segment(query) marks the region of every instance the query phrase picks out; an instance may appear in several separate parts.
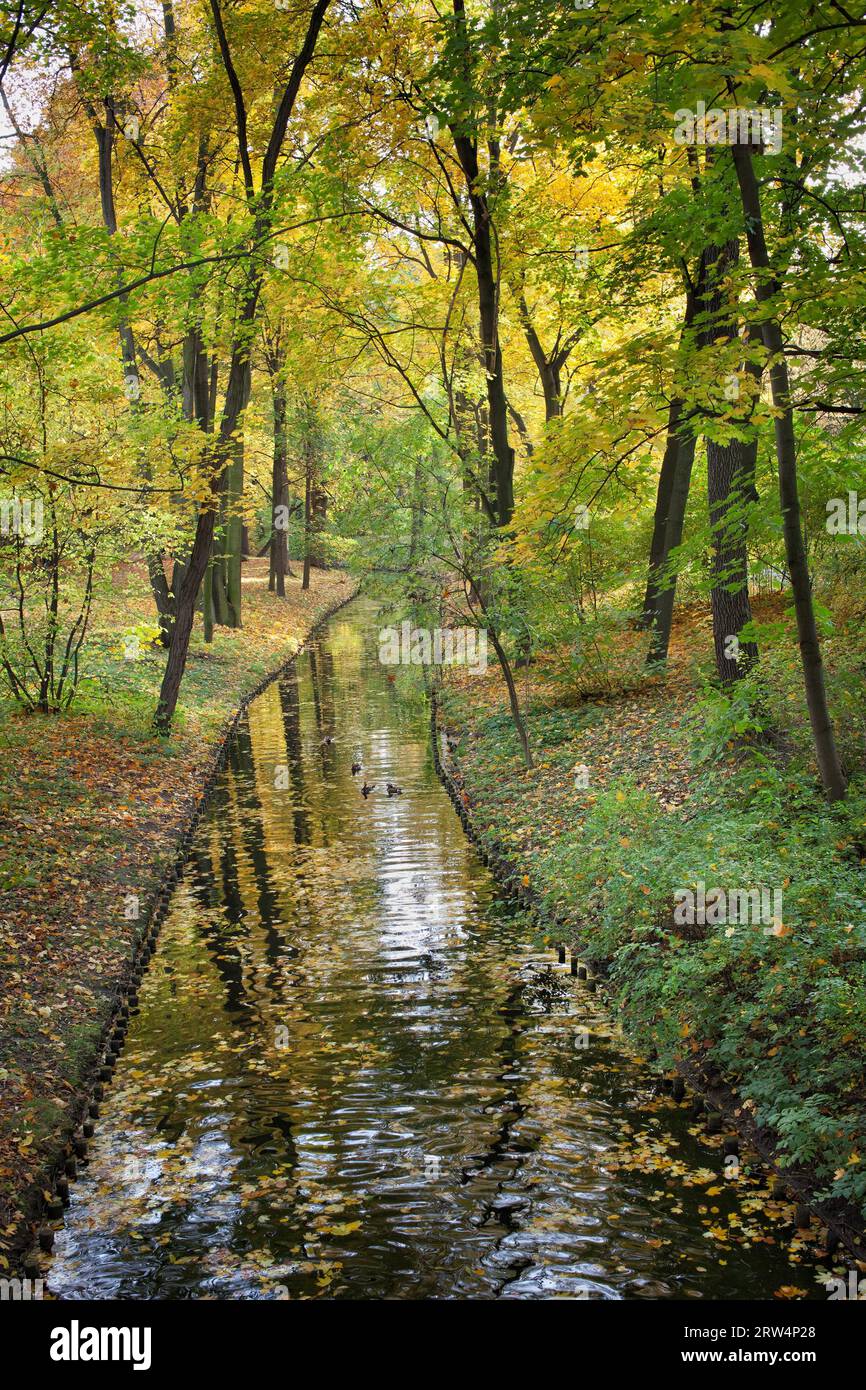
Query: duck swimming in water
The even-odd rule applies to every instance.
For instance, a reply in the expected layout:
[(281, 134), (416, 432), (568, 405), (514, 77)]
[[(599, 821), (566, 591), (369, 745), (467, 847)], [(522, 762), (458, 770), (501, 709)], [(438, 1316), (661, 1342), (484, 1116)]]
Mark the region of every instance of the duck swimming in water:
[(375, 788), (376, 784), (368, 785), (365, 781), (361, 789), (363, 797), (366, 799), (369, 795)]
[(402, 794), (402, 787), (389, 782), (387, 785), (387, 793), (389, 797), (392, 796)]
[(362, 769), (362, 764), (359, 762), (353, 762), (351, 766), (351, 771), (353, 776), (357, 775)]

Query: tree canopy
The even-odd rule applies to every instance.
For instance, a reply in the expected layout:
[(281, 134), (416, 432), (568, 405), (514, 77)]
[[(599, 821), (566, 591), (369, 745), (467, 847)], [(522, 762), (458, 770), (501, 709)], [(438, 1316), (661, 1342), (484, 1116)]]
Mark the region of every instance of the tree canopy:
[[(576, 651), (583, 637), (627, 631), (631, 662), (663, 671), (675, 598), (706, 597), (713, 618), (718, 685), (731, 690), (793, 636), (754, 622), (749, 587), (764, 580), (789, 594), (814, 753), (827, 795), (842, 797), (847, 779), (824, 678), (819, 590), (860, 559), (864, 187), (862, 14), (838, 4), (629, 3), (625, 0), (338, 3), (334, 0), (164, 0), (160, 3), (62, 2), (3, 6), (2, 98), (6, 127), (0, 260), (4, 603), (0, 663), (9, 693), (28, 708), (61, 709), (76, 697), (93, 590), (130, 550), (146, 557), (166, 671), (154, 726), (170, 730), (193, 624), (241, 625), (243, 554), (268, 548), (277, 593), (294, 551), (306, 565), (336, 561), (409, 575), (408, 591), (439, 607), (446, 575), (458, 576), (458, 610), (494, 632), (503, 672), (552, 639)], [(43, 541), (24, 533), (27, 507), (43, 517)]]

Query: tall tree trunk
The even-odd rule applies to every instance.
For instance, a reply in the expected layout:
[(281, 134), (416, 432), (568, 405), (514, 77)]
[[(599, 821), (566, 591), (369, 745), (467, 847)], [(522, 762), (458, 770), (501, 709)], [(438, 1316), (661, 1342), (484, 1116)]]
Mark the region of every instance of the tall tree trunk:
[[(154, 723), (158, 733), (167, 734), (170, 729), (184, 672), (199, 590), (210, 563), (218, 502), (218, 488), (214, 486), (212, 499), (200, 509), (192, 549), (176, 598), (176, 612), (168, 658), (161, 686)], [(217, 478), (224, 472), (235, 442), (235, 434), (246, 404), (249, 361), (246, 332), (240, 332), (233, 353), (219, 436), (213, 451), (214, 474)], [(254, 293), (248, 297), (240, 317), (247, 326), (253, 322), (257, 305), (259, 288), (254, 287)], [(206, 598), (204, 612), (207, 625), (209, 608)]]
[[(97, 143), (100, 202), (104, 226), (110, 237), (115, 238), (118, 228), (113, 186), (113, 153), (116, 128), (115, 98), (111, 96), (104, 98), (104, 119), (100, 120), (96, 107), (86, 98), (85, 103)], [(162, 646), (169, 647), (174, 614), (174, 592), (165, 579), (161, 553), (156, 553), (147, 557), (148, 576), (157, 613)], [(135, 339), (131, 325), (125, 316), (118, 326), (124, 384), (132, 409), (136, 408), (140, 388)], [(118, 267), (117, 275), (118, 283), (122, 283), (122, 272)], [(125, 308), (127, 301), (123, 295), (120, 302)]]
[[(498, 328), (499, 314), (499, 285), (494, 263), (490, 208), (487, 197), (481, 186), (477, 137), (466, 133), (464, 126), (455, 123), (450, 127), (455, 148), (464, 177), (472, 215), (472, 239), (478, 296), (481, 342), (484, 359), (491, 458), (490, 475), (498, 526), (504, 527), (511, 523), (514, 507), (513, 479), (514, 453), (509, 441), (507, 400), (504, 383), (502, 352)], [(470, 40), (463, 0), (451, 0), (464, 51), (467, 79), (471, 84), (471, 63)], [(498, 162), (498, 150), (495, 140), (491, 140), (491, 177)]]
[[(306, 34), (295, 58), (277, 109), (262, 165), (260, 197), (255, 198), (246, 133), (246, 116), (242, 92), (232, 63), (218, 5), (212, 2), (211, 9), (217, 30), (221, 54), (235, 97), (239, 154), (243, 165), (249, 203), (256, 211), (251, 245), (257, 245), (271, 226), (274, 179), (287, 128), (307, 66), (311, 61), (330, 0), (317, 0), (311, 12)], [(209, 561), (214, 531), (216, 495), (212, 495), (199, 512), (190, 559), (177, 596), (177, 613), (154, 721), (156, 731), (165, 735), (170, 731), (187, 656), (197, 597)], [(220, 478), (230, 458), (232, 446), (248, 400), (250, 375), (250, 341), (263, 283), (264, 270), (259, 260), (251, 261), (237, 322), (218, 442), (214, 449), (215, 478)]]
[(208, 644), (213, 641), (214, 629), (213, 584), (213, 560), (211, 547), (211, 552), (208, 557), (202, 583), (202, 616), (204, 641)]
[(269, 546), (269, 588), (280, 597), (285, 597), (285, 577), (290, 574), (288, 551), (288, 523), (289, 497), (287, 463), (287, 406), (284, 386), (275, 384), (273, 394), (273, 422), (274, 444), (272, 479), (272, 505), (271, 536)]
[[(215, 623), (234, 629), (242, 627), (241, 598), (242, 522), (241, 510), (244, 473), (244, 442), (242, 427), (232, 439), (228, 464), (221, 480), (219, 528), (213, 543), (212, 585)], [(250, 365), (247, 359), (244, 372), (242, 415), (250, 398)]]
[(676, 572), (664, 573), (669, 566), (672, 552), (681, 544), (696, 446), (696, 439), (690, 422), (686, 422), (677, 438), (675, 471), (672, 486), (664, 542), (664, 563), (659, 570), (659, 591), (657, 595), (653, 635), (646, 662), (651, 665), (662, 664), (667, 660), (672, 624), (677, 579)]
[(421, 538), (426, 500), (426, 480), (423, 461), (419, 456), (415, 462), (412, 491), (411, 508), (411, 525), (408, 564), (411, 569), (415, 565)]
[[(670, 401), (665, 451), (660, 471), (650, 550), (647, 582), (642, 612), (638, 627), (648, 629), (656, 622), (661, 591), (661, 580), (668, 553), (668, 522), (680, 455), (683, 402), (674, 395)], [(686, 296), (683, 320), (680, 336), (680, 345), (686, 339), (693, 324), (695, 308), (695, 296), (690, 281), (686, 286)], [(679, 539), (683, 530), (680, 525)]]
[(209, 561), (215, 521), (215, 507), (209, 506), (200, 511), (189, 562), (177, 595), (177, 609), (168, 658), (161, 686), (155, 719), (155, 729), (162, 734), (168, 734), (173, 718), (185, 665), (194, 618), (198, 590)]
[(758, 660), (758, 647), (753, 641), (740, 641), (739, 635), (752, 618), (748, 589), (747, 536), (744, 508), (746, 493), (745, 479), (754, 476), (758, 439), (744, 441), (734, 440), (725, 445), (707, 440), (708, 492), (710, 521), (713, 533), (712, 584), (711, 600), (716, 668), (721, 682), (729, 683), (740, 678)]
[[(759, 658), (755, 642), (740, 642), (739, 634), (752, 618), (748, 591), (746, 502), (749, 484), (753, 489), (757, 448), (757, 437), (747, 441), (733, 439), (726, 444), (707, 438), (708, 497), (713, 549), (711, 603), (716, 666), (719, 679), (726, 684), (739, 679)], [(701, 306), (703, 312), (711, 316), (701, 334), (702, 347), (711, 350), (718, 341), (736, 336), (735, 306), (730, 303), (726, 282), (739, 259), (739, 239), (734, 237), (722, 245), (708, 247), (704, 253), (706, 287)]]
[[(498, 284), (494, 273), (489, 211), (486, 198), (472, 192), (470, 199), (473, 215), (473, 240), (478, 288), (480, 327), (486, 378), (488, 416), (487, 420), (492, 458), (490, 475), (499, 527), (505, 527), (511, 522), (514, 508), (513, 476), (514, 466), (514, 451), (509, 441), (507, 400), (504, 386), (503, 363), (498, 327)], [(469, 168), (475, 167), (475, 174), (470, 186), (475, 187), (478, 176), (477, 160), (474, 155)]]
[(321, 549), (317, 544), (318, 537), (323, 533), (327, 519), (328, 498), (327, 493), (321, 483), (320, 474), (322, 461), (318, 438), (316, 438), (316, 450), (314, 454), (313, 480), (311, 494), (311, 504), (313, 523), (313, 536), (314, 542), (313, 557), (313, 564), (324, 564)]
[(321, 484), (321, 464), (322, 442), (317, 406), (311, 398), (304, 396), (299, 413), (299, 420), (305, 484), (304, 509), (304, 549), (303, 588), (308, 589), (311, 565), (320, 559), (317, 549), (317, 539), (324, 524), (327, 508), (327, 496)]
[[(102, 99), (104, 118), (100, 119), (97, 107), (86, 92), (80, 89), (83, 101), (97, 141), (100, 200), (103, 222), (111, 238), (118, 234), (113, 178), (113, 155), (118, 119), (118, 109), (116, 97), (110, 94)], [(168, 648), (175, 614), (175, 598), (186, 566), (183, 558), (175, 557), (171, 583), (166, 583), (161, 552), (147, 557), (148, 574), (157, 611), (162, 645)], [(193, 420), (194, 376), (200, 369), (196, 356), (203, 351), (199, 327), (194, 324), (186, 334), (183, 347), (183, 405), (185, 418)], [(125, 386), (135, 409), (139, 392), (139, 377), (136, 342), (131, 324), (124, 318), (118, 328)], [(174, 92), (177, 72), (176, 27), (171, 0), (163, 0), (166, 67), (169, 90)], [(202, 135), (199, 146), (198, 163), (191, 209), (185, 209), (180, 202), (176, 215), (179, 222), (191, 210), (199, 209), (203, 203), (207, 169), (207, 138)], [(174, 389), (174, 370), (171, 362), (154, 361), (138, 345), (141, 357), (154, 372), (167, 394), (172, 396)], [(77, 78), (79, 70), (77, 55), (70, 53), (70, 65)], [(205, 430), (209, 428), (206, 415), (199, 415), (199, 425)], [(125, 294), (119, 301), (124, 307), (127, 302)], [(118, 283), (123, 273), (118, 268)]]
[(647, 582), (641, 615), (637, 625), (639, 629), (650, 629), (656, 620), (658, 601), (661, 590), (661, 575), (666, 558), (666, 543), (669, 513), (678, 463), (680, 444), (679, 430), (682, 411), (682, 401), (677, 398), (670, 401), (665, 451), (660, 470), (649, 558)]
[[(770, 358), (770, 385), (775, 412), (774, 427), (784, 539), (795, 609), (805, 692), (817, 760), (825, 792), (831, 801), (843, 798), (847, 784), (838, 754), (826, 694), (822, 657), (812, 599), (807, 557), (801, 524), (796, 461), (796, 445), (789, 379), (780, 324), (775, 315), (764, 319), (761, 326), (763, 341)], [(779, 287), (771, 267), (763, 226), (760, 196), (749, 146), (736, 144), (731, 147), (740, 193), (751, 263), (755, 273), (757, 302), (765, 303), (777, 294)]]
[(311, 552), (312, 548), (312, 452), (308, 444), (305, 448), (305, 487), (304, 510), (304, 547), (302, 589), (308, 591), (310, 584)]
[[(199, 322), (189, 327), (183, 343), (182, 407), (185, 419), (196, 423), (204, 433), (211, 433), (213, 423), (209, 409), (208, 361)], [(183, 580), (187, 563), (187, 556), (176, 554), (173, 558), (171, 583), (169, 591), (172, 619), (176, 608), (176, 597)], [(213, 604), (203, 606), (205, 641), (211, 642), (213, 634)]]
[(174, 617), (174, 585), (170, 591), (163, 564), (162, 555), (150, 551), (146, 558), (149, 580), (157, 611), (161, 645), (166, 648), (170, 645), (171, 633)]
[(521, 709), (516, 685), (510, 663), (496, 626), (485, 603), (479, 587), (472, 576), (464, 574), (466, 585), (466, 595), (472, 610), (477, 602), (481, 609), (485, 622), (484, 631), (488, 634), (495, 650), (506, 686), (512, 719), (521, 745), (525, 766), (532, 769), (534, 763), (526, 726)]

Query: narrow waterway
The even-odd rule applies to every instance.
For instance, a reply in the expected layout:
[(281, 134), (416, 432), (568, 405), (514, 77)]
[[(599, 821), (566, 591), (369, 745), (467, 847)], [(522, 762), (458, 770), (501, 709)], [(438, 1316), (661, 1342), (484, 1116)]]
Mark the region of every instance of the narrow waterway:
[[(785, 1213), (765, 1203), (761, 1174), (725, 1172), (721, 1147), (689, 1131), (688, 1109), (658, 1095), (649, 1069), (629, 1055), (594, 998), (534, 946), (528, 921), (504, 900), (467, 839), (432, 766), (426, 712), (400, 698), (377, 658), (377, 609), (359, 599), (330, 622), (288, 675), (258, 697), (241, 726), (175, 895), (61, 1232), (47, 1283), (60, 1298), (474, 1298), (603, 1297), (771, 1298), (782, 1285), (818, 1294), (806, 1256), (791, 1265)], [(387, 796), (387, 781), (402, 785), (402, 795)], [(365, 801), (363, 776), (376, 788)]]

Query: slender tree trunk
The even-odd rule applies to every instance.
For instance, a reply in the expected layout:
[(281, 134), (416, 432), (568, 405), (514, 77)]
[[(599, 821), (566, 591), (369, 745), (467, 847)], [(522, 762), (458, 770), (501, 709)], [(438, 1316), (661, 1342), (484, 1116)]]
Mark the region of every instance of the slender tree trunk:
[(304, 548), (302, 590), (308, 590), (310, 586), (310, 578), (312, 539), (312, 450), (308, 440), (305, 446), (305, 488), (304, 511)]
[[(118, 123), (116, 98), (112, 95), (103, 98), (104, 119), (100, 119), (97, 108), (85, 93), (82, 97), (97, 141), (100, 199), (104, 225), (112, 238), (118, 233), (113, 181), (113, 151)], [(161, 554), (147, 556), (148, 574), (157, 611), (162, 645), (169, 647), (175, 611), (175, 597), (183, 577), (185, 561), (175, 557), (170, 585), (165, 580)], [(185, 419), (194, 419), (195, 377), (201, 368), (199, 359), (203, 351), (199, 326), (194, 325), (187, 332), (183, 346), (183, 404)], [(118, 328), (125, 386), (135, 407), (139, 389), (139, 378), (135, 337), (130, 323), (125, 318)], [(176, 30), (171, 0), (163, 0), (167, 76), (169, 89), (173, 91), (176, 84)], [(199, 149), (199, 163), (192, 208), (200, 207), (203, 200), (207, 166), (207, 139), (203, 136)], [(148, 364), (155, 372), (167, 394), (174, 390), (174, 371), (171, 363), (154, 362), (148, 358)], [(209, 429), (206, 411), (199, 415), (199, 425), (205, 430)], [(73, 57), (71, 64), (74, 72), (78, 74), (78, 63)], [(125, 307), (126, 297), (122, 296), (120, 301)], [(118, 282), (123, 277), (118, 269)]]
[(211, 356), (210, 369), (208, 379), (207, 411), (208, 415), (208, 431), (213, 430), (216, 413), (216, 404), (218, 395), (219, 379), (219, 359), (215, 350)]
[(322, 462), (319, 436), (314, 436), (316, 447), (314, 458), (313, 480), (311, 494), (311, 503), (313, 523), (313, 534), (314, 544), (312, 560), (313, 564), (320, 565), (324, 564), (321, 548), (318, 544), (318, 538), (323, 533), (327, 520), (328, 496), (320, 480), (320, 473)]
[(213, 585), (213, 561), (211, 548), (211, 553), (208, 558), (202, 585), (202, 615), (204, 639), (207, 644), (213, 642), (214, 628)]
[(659, 591), (657, 595), (653, 634), (647, 662), (652, 665), (663, 663), (667, 660), (672, 625), (677, 579), (676, 572), (664, 573), (664, 569), (669, 565), (672, 552), (681, 544), (696, 446), (696, 440), (690, 424), (686, 423), (677, 439), (675, 472), (671, 492), (664, 544), (664, 564), (659, 571)]
[(265, 359), (271, 383), (273, 410), (273, 455), (271, 501), (271, 530), (267, 547), (269, 555), (269, 590), (285, 598), (285, 577), (291, 575), (288, 550), (289, 495), (288, 472), (288, 420), (285, 369), (285, 353), (282, 344), (284, 326), (280, 320), (270, 340), (265, 339)]
[[(481, 341), (485, 368), (491, 462), (490, 472), (498, 525), (503, 528), (511, 522), (514, 508), (513, 478), (514, 452), (509, 441), (507, 400), (504, 383), (502, 352), (498, 328), (499, 314), (499, 285), (495, 267), (489, 202), (481, 184), (477, 138), (455, 124), (450, 129), (465, 181), (472, 215), (472, 237), (478, 296)], [(468, 81), (471, 67), (470, 37), (463, 0), (451, 0), (464, 50)], [(498, 161), (498, 151), (495, 140), (490, 140), (491, 174)]]
[(506, 686), (512, 718), (521, 745), (525, 766), (532, 769), (534, 764), (527, 730), (520, 706), (517, 690), (510, 662), (477, 584), (471, 576), (466, 575), (467, 595), (471, 609), (477, 601), (481, 609), (486, 625), (484, 630), (488, 633), (495, 650)]
[(169, 732), (176, 707), (182, 677), (184, 673), (199, 587), (209, 562), (215, 522), (215, 505), (210, 505), (200, 511), (189, 562), (177, 595), (177, 609), (169, 653), (163, 678), (155, 718), (155, 728), (161, 735)]
[(660, 470), (650, 550), (647, 582), (641, 616), (637, 625), (641, 629), (650, 629), (656, 620), (658, 600), (661, 587), (661, 573), (666, 557), (666, 540), (671, 501), (677, 469), (680, 446), (679, 428), (682, 411), (682, 400), (674, 399), (670, 402), (665, 450)]
[[(311, 61), (330, 0), (317, 0), (311, 12), (306, 34), (292, 65), (276, 114), (262, 162), (260, 197), (255, 199), (246, 133), (246, 117), (242, 94), (231, 60), (218, 6), (211, 6), (224, 63), (235, 97), (239, 155), (244, 165), (248, 202), (256, 207), (252, 243), (257, 244), (270, 226), (273, 204), (274, 178), (287, 127), (307, 67)], [(170, 731), (186, 661), (197, 597), (209, 561), (214, 533), (216, 489), (199, 514), (190, 558), (177, 597), (177, 614), (154, 721), (156, 731), (165, 735)], [(260, 263), (253, 261), (249, 270), (238, 319), (218, 441), (214, 449), (215, 477), (220, 478), (230, 458), (232, 446), (248, 400), (250, 375), (249, 345), (265, 274)]]
[(754, 476), (757, 439), (745, 441), (733, 440), (726, 445), (707, 440), (708, 489), (709, 511), (713, 534), (712, 585), (711, 600), (716, 668), (721, 682), (728, 683), (737, 680), (758, 661), (758, 647), (753, 641), (740, 641), (739, 635), (752, 618), (748, 589), (746, 521), (743, 510), (745, 499), (744, 479)]
[[(99, 119), (96, 108), (88, 99), (85, 103), (97, 143), (100, 202), (104, 226), (111, 238), (117, 235), (117, 221), (113, 182), (113, 153), (116, 127), (115, 102), (113, 95), (104, 99), (104, 120)], [(174, 613), (174, 593), (165, 580), (161, 552), (147, 557), (148, 574), (159, 623), (161, 644), (165, 647), (169, 646)], [(124, 317), (118, 329), (124, 385), (134, 410), (140, 388), (134, 333), (129, 321)], [(118, 268), (117, 281), (122, 282), (122, 272)], [(127, 301), (124, 295), (120, 302), (125, 307)]]
[[(474, 193), (470, 197), (473, 214), (475, 262), (478, 286), (480, 325), (487, 389), (488, 423), (491, 453), (491, 477), (499, 527), (505, 527), (511, 522), (514, 508), (513, 476), (514, 466), (514, 451), (509, 442), (507, 402), (504, 385), (502, 353), (498, 329), (498, 287), (494, 271), (489, 211), (486, 199)], [(477, 180), (477, 160), (475, 166)]]
[[(210, 562), (218, 501), (217, 488), (214, 495), (200, 510), (189, 560), (176, 596), (176, 612), (168, 658), (160, 691), (154, 723), (157, 733), (166, 734), (170, 731), (185, 667), (198, 594)], [(214, 469), (216, 476), (225, 469), (247, 399), (248, 359), (245, 332), (240, 332), (233, 353), (219, 437), (214, 450)], [(248, 325), (254, 318), (258, 300), (258, 289), (254, 288), (242, 310), (241, 321)], [(206, 627), (208, 620), (208, 601), (206, 597), (204, 609)]]
[[(674, 395), (670, 401), (665, 451), (660, 471), (650, 550), (647, 582), (642, 612), (638, 627), (645, 629), (652, 627), (657, 618), (662, 571), (667, 558), (667, 539), (669, 515), (680, 454), (683, 401)], [(687, 285), (684, 315), (680, 338), (682, 344), (693, 324), (695, 299), (691, 288)]]
[(545, 352), (531, 318), (524, 294), (517, 297), (518, 310), (528, 346), (539, 375), (545, 404), (545, 420), (548, 425), (554, 420), (561, 417), (563, 412), (561, 382), (561, 363), (558, 356), (549, 357)]
[[(749, 482), (754, 486), (757, 437), (747, 441), (733, 439), (725, 444), (707, 437), (708, 498), (713, 550), (711, 603), (716, 666), (719, 679), (726, 684), (738, 680), (759, 658), (755, 642), (740, 642), (739, 634), (752, 618), (748, 590), (746, 501)], [(710, 351), (719, 340), (736, 337), (735, 307), (730, 303), (726, 282), (739, 259), (739, 239), (734, 237), (722, 245), (708, 247), (704, 254), (705, 290), (700, 308), (711, 317), (700, 335), (702, 346)]]
[(170, 644), (174, 605), (173, 596), (170, 592), (161, 555), (151, 552), (146, 556), (149, 579), (157, 610), (161, 645), (167, 648)]
[(57, 524), (56, 511), (52, 502), (51, 509), (52, 547), (50, 559), (50, 583), (45, 634), (43, 664), (38, 709), (42, 712), (49, 713), (55, 706), (55, 681), (54, 677), (55, 665), (55, 653), (58, 631), (59, 595), (59, 580), (61, 561)]
[(423, 462), (420, 457), (416, 459), (413, 480), (411, 508), (411, 525), (408, 564), (410, 568), (414, 566), (419, 548), (423, 524), (426, 496), (426, 480)]
[[(244, 446), (242, 429), (231, 441), (229, 462), (221, 481), (220, 496), (220, 527), (214, 541), (213, 582), (214, 617), (217, 624), (235, 629), (242, 628), (241, 597), (242, 521), (240, 510), (242, 501), (244, 470)], [(244, 397), (241, 418), (249, 398), (250, 386), (249, 362), (247, 362), (243, 387)]]
[(288, 519), (289, 497), (287, 463), (287, 409), (285, 389), (275, 385), (273, 397), (274, 445), (272, 479), (272, 516), (271, 537), (269, 546), (270, 558), (269, 586), (280, 597), (285, 597), (285, 577), (290, 574), (288, 551)]
[(534, 765), (526, 728), (521, 711), (515, 683), (510, 664), (495, 628), (491, 624), (489, 632), (506, 684), (512, 718), (520, 740), (525, 766), (531, 769)]
[(317, 405), (308, 397), (303, 397), (299, 414), (299, 425), (301, 431), (305, 486), (304, 507), (304, 553), (303, 588), (308, 589), (311, 565), (320, 561), (317, 549), (317, 538), (324, 524), (327, 508), (327, 497), (321, 484), (322, 442)]
[[(683, 532), (696, 446), (693, 420), (683, 416), (682, 406), (677, 414), (677, 432), (670, 444), (673, 455), (670, 466), (673, 473), (660, 560), (656, 570), (655, 612), (651, 644), (647, 656), (647, 664), (651, 666), (664, 664), (667, 660), (673, 619), (677, 579), (676, 570), (671, 568), (671, 554), (682, 542)], [(682, 336), (687, 335), (693, 323), (697, 305), (703, 292), (705, 264), (703, 256), (699, 262), (697, 286), (688, 288)]]
[[(761, 322), (763, 341), (770, 358), (770, 382), (775, 414), (774, 425), (784, 539), (795, 609), (805, 692), (818, 765), (826, 794), (831, 801), (843, 798), (847, 784), (838, 754), (827, 701), (822, 659), (813, 605), (806, 550), (801, 526), (796, 459), (796, 445), (789, 379), (780, 324), (775, 316)], [(760, 196), (750, 149), (744, 145), (732, 145), (732, 154), (740, 192), (751, 263), (756, 275), (756, 297), (760, 304), (772, 299), (780, 288), (772, 271), (764, 233)]]
[[(194, 324), (187, 332), (183, 346), (182, 407), (185, 418), (191, 422), (195, 421), (204, 434), (212, 430), (212, 421), (208, 406), (208, 362), (199, 324)], [(187, 556), (175, 555), (173, 559), (171, 582), (169, 589), (172, 621), (176, 606), (176, 596), (182, 584), (187, 564)], [(203, 605), (205, 640), (211, 642), (213, 634), (213, 614), (212, 605), (206, 614)]]

